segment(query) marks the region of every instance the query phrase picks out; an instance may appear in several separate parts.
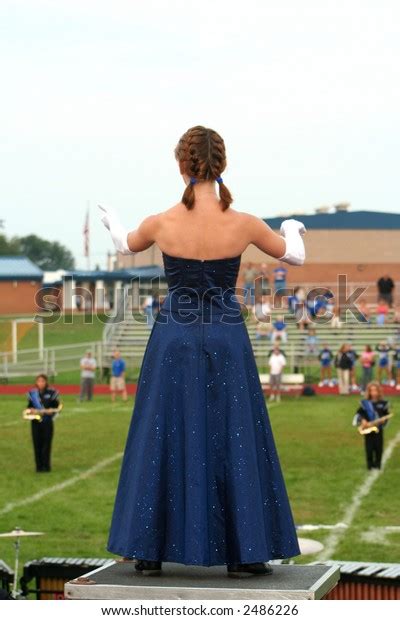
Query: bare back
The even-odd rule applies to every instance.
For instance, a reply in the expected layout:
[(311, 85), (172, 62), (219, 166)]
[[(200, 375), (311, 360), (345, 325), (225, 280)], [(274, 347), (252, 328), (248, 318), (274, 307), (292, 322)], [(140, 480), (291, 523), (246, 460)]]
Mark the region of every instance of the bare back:
[(249, 244), (253, 243), (260, 249), (272, 257), (279, 258), (285, 253), (285, 242), (283, 238), (275, 233), (263, 220), (247, 213), (237, 211), (231, 207), (223, 210), (220, 201), (211, 195), (197, 201), (193, 209), (189, 209), (181, 202), (163, 212), (149, 217), (144, 220), (138, 229), (129, 233), (128, 240), (129, 247), (133, 251), (141, 251), (156, 243), (161, 251), (172, 256), (204, 260), (226, 258), (241, 255)]
[(243, 226), (243, 215), (231, 208), (223, 210), (217, 200), (210, 200), (197, 205), (190, 211), (181, 203), (160, 214), (160, 223), (156, 242), (162, 252), (172, 255), (187, 258), (209, 259), (230, 257), (240, 255), (247, 246), (246, 240), (241, 233)]

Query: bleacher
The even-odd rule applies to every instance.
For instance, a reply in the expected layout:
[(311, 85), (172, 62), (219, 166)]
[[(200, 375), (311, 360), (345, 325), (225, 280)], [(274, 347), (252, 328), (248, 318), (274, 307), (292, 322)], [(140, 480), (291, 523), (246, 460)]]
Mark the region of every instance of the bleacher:
[[(310, 324), (309, 328), (315, 329), (318, 340), (317, 350), (327, 344), (335, 353), (344, 342), (350, 342), (359, 354), (368, 343), (374, 348), (380, 341), (392, 338), (398, 325), (389, 322), (383, 326), (379, 326), (373, 321), (369, 324), (359, 322), (348, 312), (346, 317), (341, 315), (341, 327), (334, 328), (329, 324)], [(145, 316), (138, 314), (130, 314), (123, 322), (114, 325), (112, 329), (108, 329), (103, 351), (104, 361), (111, 357), (113, 350), (119, 349), (122, 355), (139, 363), (142, 359), (151, 329), (145, 322)], [(279, 344), (288, 359), (288, 371), (295, 372), (300, 372), (311, 366), (318, 365), (318, 358), (316, 354), (310, 354), (307, 349), (307, 342), (308, 330), (300, 330), (294, 321), (293, 316), (286, 312), (285, 319), (287, 326), (287, 344)], [(257, 339), (257, 320), (249, 313), (246, 323), (255, 356), (259, 367), (267, 367), (268, 358), (273, 345), (269, 338)], [(275, 320), (276, 316), (283, 314), (282, 310), (276, 310), (271, 312), (271, 322)]]

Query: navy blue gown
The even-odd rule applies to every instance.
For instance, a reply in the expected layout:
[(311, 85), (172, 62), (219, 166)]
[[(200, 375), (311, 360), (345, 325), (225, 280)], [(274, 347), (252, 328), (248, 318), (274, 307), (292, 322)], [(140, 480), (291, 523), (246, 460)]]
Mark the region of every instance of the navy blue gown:
[(123, 459), (107, 547), (108, 551), (126, 557), (205, 566), (257, 562), (300, 555), (296, 531), (249, 336), (235, 294), (235, 288), (241, 256), (214, 260), (185, 259), (163, 253), (168, 292), (150, 334), (139, 377), (135, 403)]

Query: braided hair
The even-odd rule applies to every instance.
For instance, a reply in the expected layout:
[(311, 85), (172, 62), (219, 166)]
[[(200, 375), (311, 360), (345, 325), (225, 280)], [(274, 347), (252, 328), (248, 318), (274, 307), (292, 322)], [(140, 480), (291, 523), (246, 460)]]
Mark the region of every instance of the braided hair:
[(233, 201), (230, 191), (223, 182), (220, 175), (226, 169), (226, 160), (225, 145), (221, 136), (215, 130), (198, 125), (189, 129), (182, 135), (174, 151), (176, 159), (183, 164), (183, 169), (185, 174), (191, 177), (191, 181), (187, 186), (182, 197), (182, 201), (188, 209), (192, 209), (194, 206), (195, 197), (193, 184), (198, 181), (218, 180), (220, 200), (222, 204), (223, 210), (227, 209)]

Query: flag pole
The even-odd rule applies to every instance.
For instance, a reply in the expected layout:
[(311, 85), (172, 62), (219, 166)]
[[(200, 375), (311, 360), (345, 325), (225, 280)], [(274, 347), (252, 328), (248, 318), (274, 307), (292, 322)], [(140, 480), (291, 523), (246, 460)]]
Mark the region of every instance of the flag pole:
[(90, 271), (90, 237), (89, 216), (89, 212), (90, 204), (87, 200), (87, 209), (83, 229), (84, 256), (86, 257), (87, 266), (87, 270)]
[(89, 272), (90, 270), (91, 263), (90, 258), (90, 228), (89, 221), (90, 203), (88, 199), (87, 204), (87, 230), (88, 228), (87, 237), (87, 245), (88, 249), (87, 254), (87, 268)]

